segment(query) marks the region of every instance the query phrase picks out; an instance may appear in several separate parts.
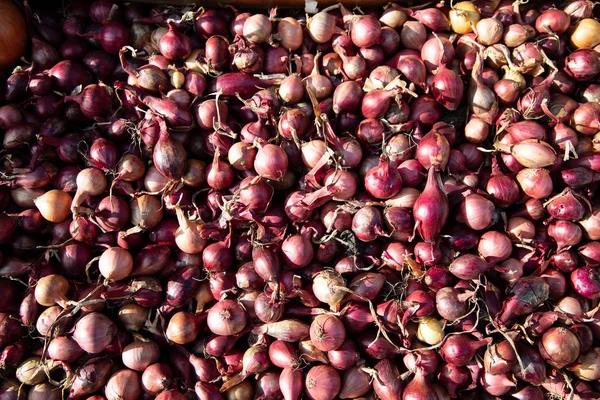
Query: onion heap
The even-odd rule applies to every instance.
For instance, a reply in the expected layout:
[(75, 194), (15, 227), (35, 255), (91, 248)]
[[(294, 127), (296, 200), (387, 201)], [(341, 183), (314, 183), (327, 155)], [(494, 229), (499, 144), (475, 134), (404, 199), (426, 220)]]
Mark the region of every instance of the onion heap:
[(49, 4), (24, 4), (33, 36), (20, 66), (2, 76), (0, 118), (0, 399), (286, 399), (381, 399), (386, 400), (600, 398), (600, 82), (600, 22), (592, 1), (577, 0), (566, 3), (493, 1), (430, 4), (412, 9), (392, 5), (351, 11), (338, 4), (308, 16), (301, 10), (190, 9), (98, 0), (91, 2), (74, 0), (60, 13)]

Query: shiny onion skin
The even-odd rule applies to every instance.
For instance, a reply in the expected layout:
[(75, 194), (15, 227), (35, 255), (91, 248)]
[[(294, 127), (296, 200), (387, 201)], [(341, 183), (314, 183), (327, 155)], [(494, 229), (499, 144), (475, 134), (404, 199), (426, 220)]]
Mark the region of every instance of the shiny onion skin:
[(412, 5), (364, 3), (362, 9), (340, 4), (318, 8), (247, 8), (164, 5), (110, 0), (70, 1), (59, 7), (0, 0), (5, 12), (0, 35), (0, 169), (0, 399), (181, 400), (294, 400), (379, 399), (383, 400), (600, 399), (600, 21), (593, 1), (437, 1)]

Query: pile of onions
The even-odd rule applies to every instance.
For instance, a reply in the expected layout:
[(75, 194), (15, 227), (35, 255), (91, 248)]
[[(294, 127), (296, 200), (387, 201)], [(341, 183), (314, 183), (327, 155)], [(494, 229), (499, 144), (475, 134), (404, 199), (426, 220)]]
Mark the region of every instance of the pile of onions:
[(583, 0), (553, 5), (543, 1), (441, 2), (408, 9), (396, 4), (352, 10), (338, 4), (309, 14), (294, 8), (272, 10), (165, 6), (98, 0), (69, 2), (63, 11), (37, 2), (23, 4), (28, 30), (11, 20), (0, 31), (32, 32), (29, 47), (14, 33), (10, 49), (24, 53), (20, 66), (8, 51), (1, 57), (0, 163), (0, 398), (91, 399), (285, 399), (487, 399), (600, 398), (600, 23), (593, 3)]

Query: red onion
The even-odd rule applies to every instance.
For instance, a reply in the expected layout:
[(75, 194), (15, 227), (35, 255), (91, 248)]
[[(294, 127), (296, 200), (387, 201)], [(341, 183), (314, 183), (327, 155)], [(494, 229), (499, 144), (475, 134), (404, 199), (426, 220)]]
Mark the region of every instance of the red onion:
[(470, 194), (461, 202), (459, 211), (456, 217), (456, 221), (463, 223), (473, 230), (482, 230), (489, 226), (494, 215), (495, 208), (492, 202), (477, 194)]
[(447, 139), (440, 133), (434, 130), (433, 130), (422, 138), (417, 147), (416, 157), (423, 167), (427, 169), (433, 167), (437, 170), (445, 170), (450, 154), (450, 146)]
[(332, 367), (325, 365), (318, 365), (311, 368), (306, 375), (305, 386), (308, 396), (314, 400), (333, 400), (339, 393), (341, 386), (341, 382), (339, 374)]
[(59, 62), (59, 53), (54, 47), (47, 43), (42, 40), (36, 36), (32, 36), (32, 47), (31, 52), (32, 62), (34, 63), (35, 67), (41, 70), (50, 68), (58, 62)]
[(71, 396), (76, 397), (84, 396), (94, 393), (105, 385), (110, 375), (113, 363), (109, 359), (103, 358), (95, 358), (85, 362), (76, 372), (70, 390)]
[(541, 33), (549, 33), (562, 34), (569, 28), (570, 24), (570, 20), (569, 15), (564, 11), (555, 9), (551, 9), (542, 13), (536, 20), (535, 26), (537, 31)]
[(580, 295), (587, 298), (594, 299), (600, 297), (600, 274), (594, 269), (587, 267), (581, 267), (571, 273), (571, 284), (574, 290)]
[(129, 400), (137, 399), (141, 393), (140, 378), (136, 372), (127, 369), (123, 369), (114, 373), (107, 381), (105, 389), (105, 394), (108, 400), (126, 399)]
[(116, 327), (107, 317), (102, 314), (96, 313), (90, 313), (81, 318), (76, 324), (73, 338), (82, 349), (89, 353), (94, 354), (103, 352), (113, 339), (116, 332)]
[(447, 337), (441, 349), (441, 355), (444, 360), (450, 364), (458, 366), (463, 366), (467, 365), (475, 354), (476, 351), (480, 348), (487, 345), (492, 340), (489, 339), (478, 341), (471, 340), (464, 335), (455, 335)]
[(506, 260), (512, 252), (512, 244), (509, 238), (505, 235), (499, 232), (492, 231), (488, 231), (481, 236), (478, 247), (479, 252), (488, 262), (497, 262)]
[(575, 245), (579, 243), (582, 237), (582, 232), (581, 228), (577, 225), (573, 223), (566, 221), (556, 221), (549, 225), (548, 229), (548, 233), (556, 242), (558, 246), (557, 252), (561, 252), (563, 250)]
[(398, 193), (402, 185), (402, 180), (400, 175), (397, 170), (391, 167), (389, 159), (386, 157), (381, 157), (378, 166), (369, 170), (365, 176), (365, 187), (368, 192), (375, 197), (381, 199), (387, 199), (392, 197)]
[(281, 246), (282, 258), (286, 266), (290, 269), (302, 268), (308, 266), (314, 257), (314, 249), (309, 239), (302, 235), (299, 234), (290, 236), (284, 240)]
[[(438, 314), (447, 320), (455, 320), (465, 315), (466, 313), (466, 304), (461, 300), (462, 296), (456, 289), (449, 287), (442, 287), (436, 294), (435, 303)], [(431, 277), (431, 272), (426, 277), (428, 276)], [(432, 270), (431, 268), (428, 272)]]
[(406, 400), (414, 400), (426, 398), (435, 399), (440, 399), (447, 398), (446, 390), (437, 384), (431, 384), (424, 374), (421, 369), (417, 369), (413, 379), (408, 383), (404, 389), (402, 398)]
[(442, 11), (436, 8), (425, 8), (411, 13), (411, 17), (417, 20), (426, 26), (430, 29), (435, 32), (446, 31), (450, 30), (450, 25), (449, 21)]
[(359, 210), (354, 216), (352, 222), (352, 230), (359, 240), (366, 242), (372, 241), (384, 233), (383, 228), (382, 214), (376, 207), (368, 206)]
[(415, 226), (422, 238), (426, 241), (430, 242), (435, 241), (438, 237), (442, 228), (446, 221), (448, 216), (448, 201), (446, 196), (441, 187), (440, 179), (434, 168), (430, 168), (426, 185), (424, 190), (415, 203), (413, 209), (413, 213), (416, 224)]
[(189, 38), (183, 34), (176, 28), (175, 24), (171, 22), (169, 25), (169, 31), (159, 40), (158, 46), (161, 53), (167, 58), (173, 60), (184, 59), (191, 53), (191, 42)]
[(494, 396), (501, 396), (505, 394), (510, 391), (512, 387), (516, 386), (515, 382), (509, 377), (511, 376), (505, 373), (493, 375), (485, 371), (480, 378), (480, 383), (486, 392)]
[(301, 371), (288, 366), (283, 369), (280, 375), (279, 382), (280, 389), (285, 400), (298, 400), (302, 394), (303, 384), (302, 380), (303, 380), (302, 372)]
[(345, 21), (348, 20), (350, 28), (350, 36), (355, 46), (364, 48), (373, 46), (379, 43), (381, 32), (381, 27), (379, 21), (374, 17), (370, 15), (354, 15), (347, 13), (345, 15), (343, 11)]
[(345, 341), (345, 330), (340, 320), (334, 316), (328, 315), (320, 315), (312, 322), (310, 330), (310, 336), (312, 341), (317, 348), (322, 351), (329, 351), (337, 349)]
[(281, 180), (284, 176), (288, 167), (288, 157), (284, 150), (280, 147), (270, 144), (268, 144), (260, 148), (255, 158), (254, 165), (255, 169), (259, 175), (265, 178), (275, 180)]
[(464, 86), (462, 81), (458, 75), (453, 71), (447, 68), (442, 63), (437, 71), (432, 83), (432, 93), (435, 99), (447, 109), (450, 110), (456, 110), (462, 101)]
[(246, 314), (239, 304), (232, 300), (222, 300), (210, 308), (207, 320), (207, 324), (210, 330), (214, 333), (222, 335), (233, 335), (238, 333), (245, 327), (247, 320)]
[(499, 317), (502, 322), (509, 321), (519, 316), (530, 313), (542, 304), (549, 296), (549, 286), (542, 278), (536, 277), (524, 277), (512, 284), (508, 290), (508, 296), (505, 300), (502, 312)]
[(449, 268), (450, 272), (458, 278), (467, 280), (472, 279), (477, 279), (478, 276), (490, 270), (494, 266), (481, 258), (471, 254), (464, 254), (455, 259), (450, 265)]

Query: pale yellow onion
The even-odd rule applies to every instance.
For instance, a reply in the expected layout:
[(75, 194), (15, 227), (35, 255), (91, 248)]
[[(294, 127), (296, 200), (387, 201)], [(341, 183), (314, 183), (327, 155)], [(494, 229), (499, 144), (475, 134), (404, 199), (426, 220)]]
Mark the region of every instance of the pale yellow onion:
[(127, 153), (121, 159), (118, 163), (116, 168), (119, 174), (119, 179), (129, 182), (133, 182), (138, 180), (145, 176), (145, 165), (143, 161), (137, 156), (133, 154)]
[(299, 353), (303, 359), (309, 362), (315, 362), (315, 361), (323, 363), (328, 363), (327, 358), (324, 352), (315, 347), (314, 343), (309, 339), (299, 341), (298, 345), (298, 349)]
[(435, 345), (441, 342), (444, 338), (444, 323), (440, 320), (431, 317), (422, 318), (418, 323), (417, 338), (423, 342), (431, 345)]
[(100, 257), (98, 264), (100, 274), (107, 279), (117, 281), (127, 278), (133, 269), (133, 259), (129, 251), (120, 247), (112, 247), (105, 250)]
[(214, 297), (210, 289), (210, 285), (208, 280), (203, 280), (205, 281), (201, 281), (195, 293), (194, 298), (196, 302), (196, 313), (200, 313), (204, 310), (204, 306), (214, 300)]
[(507, 67), (506, 65), (501, 68), (504, 70), (504, 74), (503, 79), (506, 79), (514, 81), (518, 83), (519, 85), (520, 90), (522, 91), (526, 88), (527, 84), (525, 79), (521, 73), (512, 69), (508, 66)]
[(303, 143), (301, 146), (301, 152), (302, 160), (305, 166), (309, 168), (313, 168), (327, 151), (327, 146), (325, 142), (321, 140), (316, 139), (308, 142)]
[(198, 317), (194, 314), (181, 311), (173, 315), (169, 321), (165, 334), (168, 340), (181, 345), (190, 343), (194, 341), (198, 335), (200, 326), (198, 322)]
[(465, 34), (473, 32), (473, 27), (481, 18), (481, 14), (472, 1), (464, 1), (458, 3), (453, 6), (449, 13), (449, 17), (451, 28), (456, 34)]
[[(39, 316), (36, 321), (36, 329), (41, 335), (46, 336), (49, 334), (53, 324), (54, 324), (59, 316), (63, 311), (62, 307), (54, 305), (45, 309)], [(64, 319), (62, 323), (55, 326), (53, 334), (56, 335), (60, 335), (64, 333), (64, 326), (69, 324), (69, 319)]]
[(486, 140), (489, 133), (489, 125), (479, 118), (472, 116), (467, 123), (464, 128), (465, 136), (468, 142), (478, 144), (483, 142)]
[(507, 46), (512, 48), (520, 45), (524, 43), (535, 36), (535, 31), (532, 27), (528, 25), (516, 24), (512, 24), (505, 28), (503, 36), (503, 41)]
[(28, 385), (35, 385), (43, 382), (46, 378), (44, 367), (40, 357), (31, 357), (21, 363), (18, 367), (16, 371), (16, 378), (22, 383)]
[(184, 60), (184, 64), (186, 69), (202, 74), (206, 73), (205, 67), (203, 68), (201, 63), (198, 62), (198, 58), (203, 56), (203, 49), (193, 49), (189, 56)]
[(148, 318), (149, 313), (149, 309), (140, 305), (136, 303), (130, 303), (124, 305), (120, 307), (117, 314), (117, 318), (126, 329), (132, 331), (138, 331), (144, 327), (145, 323)]
[(328, 42), (336, 31), (335, 18), (326, 12), (322, 11), (309, 18), (307, 25), (307, 29), (310, 36), (315, 42), (320, 43), (324, 43)]
[(401, 27), (408, 19), (408, 15), (405, 10), (392, 4), (390, 4), (383, 12), (379, 20), (383, 25), (396, 29)]
[(75, 213), (80, 204), (84, 202), (89, 196), (94, 196), (102, 194), (107, 189), (107, 182), (106, 177), (101, 170), (94, 168), (86, 168), (79, 172), (76, 179), (77, 190), (73, 198), (71, 206), (71, 210)]
[(151, 229), (161, 221), (163, 216), (163, 209), (161, 201), (159, 197), (150, 195), (142, 195), (135, 198), (130, 204), (130, 220), (131, 224), (144, 230)]
[(185, 81), (185, 76), (182, 72), (178, 71), (173, 71), (170, 75), (170, 79), (171, 85), (177, 89), (181, 88), (184, 85)]
[(143, 48), (148, 54), (159, 53), (158, 44), (160, 40), (169, 30), (167, 27), (159, 27), (148, 34), (147, 36), (149, 40), (147, 40)]
[(66, 278), (61, 275), (53, 274), (40, 278), (36, 284), (34, 294), (36, 300), (41, 306), (49, 307), (58, 304), (64, 308), (68, 300), (66, 296), (69, 289), (69, 284)]
[(35, 205), (43, 217), (48, 221), (54, 223), (60, 223), (67, 219), (70, 214), (70, 209), (72, 198), (69, 194), (61, 190), (54, 189), (47, 192), (34, 200)]
[(588, 381), (597, 381), (600, 377), (600, 363), (597, 362), (600, 357), (600, 348), (596, 347), (581, 354), (579, 358), (575, 364), (566, 368), (571, 371), (578, 377), (583, 380)]
[(591, 49), (600, 43), (600, 22), (599, 22), (592, 18), (586, 18), (579, 22), (571, 33), (570, 40), (572, 46), (577, 49)]
[(317, 299), (327, 304), (332, 308), (337, 307), (341, 302), (347, 293), (344, 289), (345, 287), (345, 281), (338, 273), (333, 270), (326, 270), (318, 273), (313, 279), (313, 293)]
[(121, 369), (113, 374), (108, 380), (105, 386), (104, 390), (107, 400), (136, 400), (140, 397), (142, 393), (140, 376), (136, 372), (129, 369)]
[(593, 150), (594, 151), (600, 151), (600, 132), (599, 132), (595, 134), (592, 140)]

